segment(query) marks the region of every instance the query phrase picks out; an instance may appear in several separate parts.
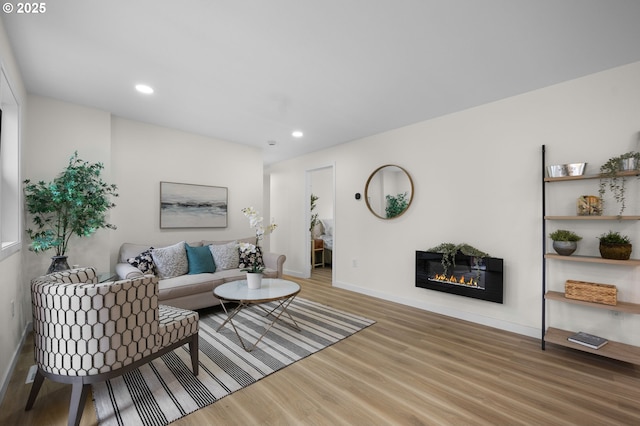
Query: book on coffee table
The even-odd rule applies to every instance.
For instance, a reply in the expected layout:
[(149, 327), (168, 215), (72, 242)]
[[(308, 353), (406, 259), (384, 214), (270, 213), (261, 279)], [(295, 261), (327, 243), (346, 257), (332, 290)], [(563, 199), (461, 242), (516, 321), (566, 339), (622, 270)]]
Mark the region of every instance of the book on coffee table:
[(598, 349), (608, 343), (608, 340), (604, 339), (604, 338), (583, 332), (579, 332), (567, 338), (569, 341), (589, 347), (593, 349)]

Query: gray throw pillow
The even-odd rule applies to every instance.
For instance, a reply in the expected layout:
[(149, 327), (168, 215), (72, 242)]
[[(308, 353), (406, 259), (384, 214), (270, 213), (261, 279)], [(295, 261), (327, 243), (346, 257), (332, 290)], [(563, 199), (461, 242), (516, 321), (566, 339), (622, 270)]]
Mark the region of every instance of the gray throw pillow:
[(210, 245), (209, 248), (212, 254), (216, 266), (216, 270), (221, 270), (234, 269), (239, 267), (239, 257), (237, 245), (237, 241), (233, 241), (223, 245)]
[(162, 248), (158, 248), (151, 250), (152, 257), (157, 270), (159, 278), (168, 278), (188, 274), (188, 260), (185, 248), (185, 242), (183, 241), (174, 245)]

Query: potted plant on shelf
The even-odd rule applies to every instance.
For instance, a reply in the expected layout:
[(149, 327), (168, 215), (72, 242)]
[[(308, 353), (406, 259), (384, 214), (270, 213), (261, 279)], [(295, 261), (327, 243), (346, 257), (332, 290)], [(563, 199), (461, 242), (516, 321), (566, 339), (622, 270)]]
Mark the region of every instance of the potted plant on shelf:
[(616, 202), (620, 204), (619, 216), (625, 211), (625, 190), (626, 176), (619, 174), (622, 172), (640, 170), (640, 152), (631, 151), (621, 155), (611, 158), (600, 167), (600, 173), (599, 192), (601, 199), (604, 195), (607, 188), (611, 191)]
[(564, 256), (568, 256), (572, 254), (577, 248), (577, 242), (583, 238), (572, 231), (560, 229), (551, 233), (549, 236), (553, 241), (552, 245), (555, 251), (559, 254)]
[(37, 253), (52, 249), (55, 250), (56, 255), (52, 257), (52, 262), (47, 273), (68, 269), (67, 256), (68, 244), (72, 235), (83, 237), (89, 236), (99, 229), (104, 228), (116, 229), (115, 226), (106, 221), (106, 212), (116, 205), (110, 199), (118, 196), (116, 185), (104, 183), (100, 175), (104, 167), (102, 163), (90, 163), (80, 159), (76, 150), (67, 167), (51, 182), (41, 181), (34, 183), (27, 179), (24, 187), (26, 210), (32, 217), (36, 229), (27, 229), (27, 234), (32, 240), (29, 249)]
[(252, 207), (242, 208), (243, 214), (249, 219), (250, 227), (255, 229), (256, 237), (255, 244), (247, 243), (240, 243), (238, 246), (240, 253), (240, 263), (243, 265), (241, 270), (247, 273), (247, 284), (249, 289), (257, 289), (261, 288), (262, 278), (263, 272), (265, 268), (261, 251), (259, 245), (259, 241), (263, 238), (265, 233), (271, 233), (278, 227), (274, 222), (265, 229), (263, 225), (263, 219), (259, 214), (259, 212)]
[(632, 245), (628, 236), (622, 235), (618, 232), (610, 231), (607, 233), (603, 234), (598, 237), (600, 242), (599, 246), (599, 250), (602, 258), (620, 260), (629, 260), (632, 250)]

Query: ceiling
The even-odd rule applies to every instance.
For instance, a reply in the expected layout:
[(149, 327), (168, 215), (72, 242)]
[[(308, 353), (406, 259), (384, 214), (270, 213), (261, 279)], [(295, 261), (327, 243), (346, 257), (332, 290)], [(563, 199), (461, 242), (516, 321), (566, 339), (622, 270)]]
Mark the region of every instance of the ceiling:
[[(47, 3), (43, 14), (2, 13), (2, 17), (28, 92), (105, 110), (118, 116), (262, 148), (266, 165), (339, 144), (640, 60), (640, 0), (205, 0), (54, 0)], [(145, 96), (133, 90), (136, 83), (148, 83), (156, 92)], [(295, 128), (305, 132), (298, 140), (290, 135)]]

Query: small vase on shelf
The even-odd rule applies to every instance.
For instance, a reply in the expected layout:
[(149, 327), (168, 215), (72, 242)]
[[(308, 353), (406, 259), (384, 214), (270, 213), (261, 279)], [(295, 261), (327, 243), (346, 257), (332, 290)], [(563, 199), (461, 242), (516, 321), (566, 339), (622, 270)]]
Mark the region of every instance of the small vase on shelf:
[(568, 256), (575, 252), (577, 248), (577, 242), (573, 241), (553, 241), (552, 245), (554, 249), (559, 255)]
[(246, 273), (248, 288), (251, 289), (260, 289), (261, 287), (263, 275), (261, 272), (251, 273), (253, 272), (247, 272), (247, 275)]

